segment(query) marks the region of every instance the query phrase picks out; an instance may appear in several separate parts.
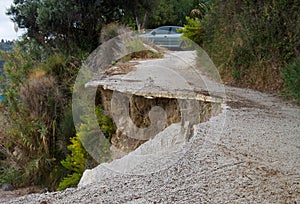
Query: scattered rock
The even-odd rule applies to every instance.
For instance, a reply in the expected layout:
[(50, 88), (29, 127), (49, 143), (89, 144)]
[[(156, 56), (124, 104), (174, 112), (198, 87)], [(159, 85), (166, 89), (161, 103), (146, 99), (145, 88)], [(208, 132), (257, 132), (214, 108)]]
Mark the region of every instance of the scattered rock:
[(4, 191), (11, 191), (15, 190), (15, 188), (12, 184), (8, 183), (6, 183), (2, 185), (1, 189)]

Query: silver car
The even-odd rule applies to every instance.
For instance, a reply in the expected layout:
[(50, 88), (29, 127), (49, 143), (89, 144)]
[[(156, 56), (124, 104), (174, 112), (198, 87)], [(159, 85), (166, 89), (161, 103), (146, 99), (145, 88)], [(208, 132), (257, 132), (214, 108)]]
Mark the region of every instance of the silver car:
[(184, 27), (174, 26), (161, 26), (163, 27), (159, 27), (147, 33), (140, 36), (146, 38), (151, 41), (156, 45), (168, 48), (183, 48), (185, 45), (183, 41), (181, 39), (182, 33), (179, 33), (178, 30), (179, 29)]

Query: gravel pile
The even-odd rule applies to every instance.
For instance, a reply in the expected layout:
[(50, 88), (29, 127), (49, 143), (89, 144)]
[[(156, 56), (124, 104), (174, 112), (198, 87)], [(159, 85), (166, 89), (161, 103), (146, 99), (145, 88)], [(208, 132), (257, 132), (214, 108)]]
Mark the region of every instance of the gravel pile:
[[(300, 203), (300, 107), (275, 96), (244, 89), (226, 87), (226, 92), (228, 97), (227, 108), (222, 114), (213, 118), (209, 121), (196, 126), (194, 136), (189, 143), (184, 144), (174, 152), (174, 156), (169, 158), (173, 163), (166, 168), (156, 169), (154, 165), (147, 166), (147, 164), (136, 168), (143, 168), (144, 174), (127, 174), (112, 175), (102, 179), (96, 180), (92, 183), (76, 189), (68, 189), (64, 191), (41, 194), (32, 194), (9, 201), (7, 203), (108, 203), (215, 203)], [(164, 158), (156, 157), (158, 162)]]

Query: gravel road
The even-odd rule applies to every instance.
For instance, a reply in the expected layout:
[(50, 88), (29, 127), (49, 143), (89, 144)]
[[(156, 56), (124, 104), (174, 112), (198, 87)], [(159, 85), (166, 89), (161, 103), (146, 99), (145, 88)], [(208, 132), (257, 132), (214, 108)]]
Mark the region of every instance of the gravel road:
[(60, 192), (54, 192), (42, 194), (33, 194), (7, 201), (1, 200), (5, 203), (95, 203), (231, 203), (300, 203), (300, 107), (291, 102), (273, 95), (257, 92), (252, 90), (226, 87), (227, 108), (219, 115), (206, 122), (196, 126), (193, 138), (178, 149), (170, 159), (174, 161), (169, 167), (157, 172), (154, 166), (142, 166), (145, 170), (144, 174), (134, 175), (130, 174), (118, 175), (113, 175), (80, 188), (70, 189)]

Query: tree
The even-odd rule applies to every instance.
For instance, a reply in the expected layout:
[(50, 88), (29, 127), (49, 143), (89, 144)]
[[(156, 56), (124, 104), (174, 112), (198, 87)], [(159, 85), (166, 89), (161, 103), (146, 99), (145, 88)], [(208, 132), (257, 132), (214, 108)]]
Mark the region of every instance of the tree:
[(121, 20), (125, 23), (135, 22), (136, 26), (137, 26), (138, 30), (147, 28), (148, 21), (149, 15), (151, 15), (157, 8), (157, 6), (159, 2), (159, 0), (153, 0), (149, 1), (145, 0), (124, 0), (126, 1), (122, 1), (122, 6), (124, 10), (124, 14), (125, 14)]
[(36, 39), (41, 45), (62, 50), (69, 49), (67, 50), (73, 51), (75, 47), (87, 51), (92, 51), (98, 44), (98, 35), (102, 25), (119, 19), (122, 14), (119, 8), (117, 0), (110, 1), (92, 0), (87, 1), (81, 0), (46, 0), (42, 1), (36, 0), (30, 0), (26, 1), (20, 0), (15, 0), (13, 4), (8, 11), (7, 14), (11, 16), (12, 21), (16, 23), (21, 28), (26, 28), (28, 37)]
[[(197, 9), (201, 10), (201, 3), (209, 6), (209, 0), (175, 0), (177, 1), (169, 0), (154, 0), (150, 1), (138, 0), (133, 1), (125, 1), (125, 11), (126, 17), (127, 22), (133, 21), (137, 23), (142, 28), (153, 28), (164, 25), (183, 25), (186, 21), (185, 17), (190, 15), (190, 13), (193, 9)], [(130, 8), (128, 13), (128, 11), (126, 8)]]
[[(116, 1), (109, 1), (93, 0), (89, 1), (81, 0), (60, 1), (56, 0), (45, 0), (41, 1), (35, 0), (15, 0), (8, 13), (19, 26), (27, 29), (27, 34), (16, 45), (15, 52), (5, 54), (7, 62), (5, 66), (6, 86), (3, 91), (7, 124), (7, 137), (3, 143), (7, 152), (11, 153), (17, 148), (21, 153), (17, 155), (15, 168), (24, 176), (24, 184), (32, 183), (46, 185), (51, 189), (56, 188), (57, 182), (65, 173), (60, 162), (68, 154), (67, 147), (71, 137), (75, 136), (73, 120), (67, 110), (70, 110), (73, 84), (82, 61), (98, 44), (98, 34), (103, 24), (119, 19), (122, 13)], [(43, 180), (39, 178), (48, 178)]]
[[(27, 29), (27, 36), (30, 38), (34, 38), (39, 44), (52, 50), (53, 48), (72, 52), (78, 48), (82, 50), (90, 52), (98, 46), (99, 42), (98, 40), (101, 29), (103, 25), (118, 21), (128, 24), (133, 19), (138, 19), (139, 22), (144, 16), (144, 20), (156, 9), (159, 2), (159, 0), (154, 0), (150, 1), (144, 0), (136, 0), (132, 1), (126, 0), (112, 0), (108, 1), (98, 0), (45, 0), (41, 1), (37, 0), (30, 0), (26, 1), (20, 0), (15, 0), (13, 5), (8, 10), (7, 14), (11, 16), (12, 21), (16, 23), (18, 27)], [(146, 21), (144, 21), (143, 26), (146, 26)]]

